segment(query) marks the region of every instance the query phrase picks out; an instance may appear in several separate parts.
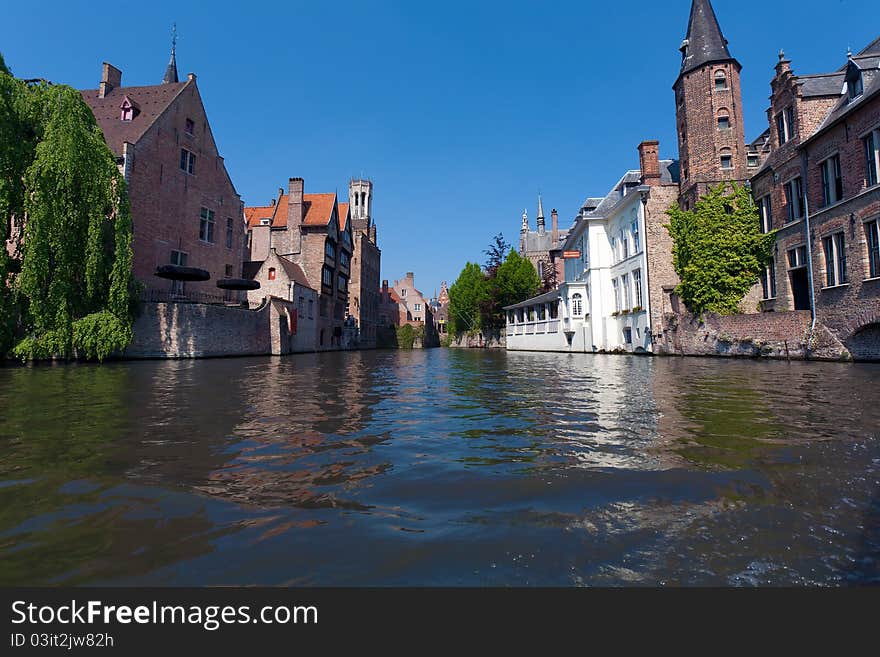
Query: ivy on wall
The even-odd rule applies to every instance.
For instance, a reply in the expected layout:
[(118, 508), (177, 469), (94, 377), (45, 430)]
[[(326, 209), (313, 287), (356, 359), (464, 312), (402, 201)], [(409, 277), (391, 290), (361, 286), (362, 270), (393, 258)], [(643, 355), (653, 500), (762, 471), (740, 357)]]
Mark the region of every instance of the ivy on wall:
[(680, 279), (676, 291), (692, 313), (699, 315), (709, 311), (724, 315), (738, 313), (742, 299), (759, 280), (761, 274), (772, 258), (776, 232), (761, 233), (758, 213), (750, 192), (746, 187), (734, 184), (729, 187), (722, 184), (713, 188), (688, 212), (674, 204), (667, 212), (671, 221), (666, 226), (673, 240), (672, 256), (674, 268)]

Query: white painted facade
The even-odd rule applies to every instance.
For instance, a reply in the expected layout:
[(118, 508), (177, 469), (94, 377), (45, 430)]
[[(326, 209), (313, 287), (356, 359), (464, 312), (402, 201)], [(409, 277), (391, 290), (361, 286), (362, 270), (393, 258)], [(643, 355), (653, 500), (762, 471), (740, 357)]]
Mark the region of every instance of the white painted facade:
[[(647, 189), (639, 185), (639, 171), (629, 171), (605, 198), (588, 200), (569, 232), (564, 248), (567, 254), (579, 254), (565, 259), (565, 282), (555, 291), (507, 308), (507, 349), (513, 351), (634, 352), (652, 352), (649, 299), (647, 284), (647, 260), (645, 250), (644, 195)], [(558, 321), (541, 319), (542, 306), (547, 314), (553, 303), (558, 305)]]

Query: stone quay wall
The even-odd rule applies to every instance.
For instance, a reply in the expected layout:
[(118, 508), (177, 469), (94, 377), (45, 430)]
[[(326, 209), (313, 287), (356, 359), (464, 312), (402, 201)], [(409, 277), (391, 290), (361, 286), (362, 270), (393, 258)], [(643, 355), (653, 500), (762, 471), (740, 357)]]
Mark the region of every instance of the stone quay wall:
[(133, 325), (134, 339), (123, 354), (123, 358), (140, 359), (169, 359), (290, 354), (296, 351), (296, 336), (290, 330), (288, 314), (293, 312), (295, 304), (281, 299), (271, 298), (255, 310), (197, 303), (142, 303), (140, 314)]

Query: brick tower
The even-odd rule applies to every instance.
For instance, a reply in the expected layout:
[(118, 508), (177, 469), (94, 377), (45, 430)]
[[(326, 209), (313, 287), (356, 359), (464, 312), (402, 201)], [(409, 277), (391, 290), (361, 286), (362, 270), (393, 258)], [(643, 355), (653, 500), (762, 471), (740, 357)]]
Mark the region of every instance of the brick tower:
[(741, 64), (731, 56), (711, 4), (710, 0), (693, 0), (687, 35), (681, 45), (682, 59), (681, 71), (673, 87), (675, 93), (681, 176), (679, 204), (685, 209), (692, 208), (697, 199), (711, 186), (730, 181), (742, 182), (747, 179), (747, 151), (744, 134), (740, 80)]

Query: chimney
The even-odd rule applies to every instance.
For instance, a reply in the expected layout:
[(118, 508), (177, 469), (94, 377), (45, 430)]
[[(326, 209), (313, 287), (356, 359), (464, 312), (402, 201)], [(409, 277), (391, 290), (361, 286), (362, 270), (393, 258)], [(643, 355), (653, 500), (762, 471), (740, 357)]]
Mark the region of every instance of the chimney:
[(559, 237), (558, 226), (558, 214), (556, 209), (552, 209), (551, 212), (552, 243), (554, 249), (558, 246)]
[(650, 186), (656, 186), (660, 184), (661, 177), (659, 159), (659, 141), (643, 141), (638, 148), (640, 156), (640, 165), (642, 184)]
[(304, 182), (303, 178), (290, 178), (288, 189), (288, 218), (287, 223), (288, 227), (300, 226), (304, 219), (304, 204), (303, 200), (304, 194)]
[(274, 198), (272, 198), (270, 202), (270, 203), (273, 208), (276, 204), (276, 199)]
[(99, 87), (99, 98), (103, 98), (115, 88), (121, 87), (122, 71), (107, 62), (103, 62), (102, 77)]

